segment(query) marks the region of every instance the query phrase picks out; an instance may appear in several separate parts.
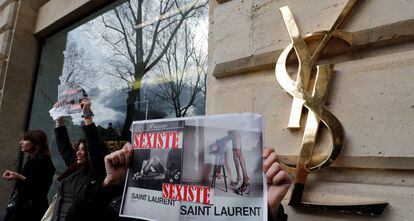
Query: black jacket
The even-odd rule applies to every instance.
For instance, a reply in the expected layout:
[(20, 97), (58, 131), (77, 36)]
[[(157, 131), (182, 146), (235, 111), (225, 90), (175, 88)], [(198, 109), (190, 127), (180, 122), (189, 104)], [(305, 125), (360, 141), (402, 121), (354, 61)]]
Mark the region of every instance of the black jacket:
[(13, 212), (14, 216), (10, 219), (5, 220), (20, 221), (39, 221), (44, 214), (48, 207), (47, 195), (53, 179), (55, 168), (49, 155), (41, 153), (32, 159), (28, 158), (23, 168), (19, 173), (26, 177), (25, 181), (21, 180), (16, 181), (15, 189), (14, 190), (17, 195), (16, 210)]
[(283, 205), (281, 204), (280, 203), (278, 213), (276, 218), (272, 219), (270, 216), (270, 210), (269, 212), (268, 221), (287, 221), (288, 217), (287, 214), (285, 214)]
[[(75, 188), (78, 190), (75, 195), (73, 204), (70, 208), (65, 221), (99, 220), (102, 221), (114, 219), (110, 215), (105, 212), (110, 199), (114, 196), (117, 189), (108, 188), (102, 189), (101, 185), (105, 176), (104, 158), (108, 151), (104, 141), (99, 137), (95, 124), (83, 126), (84, 136), (85, 134), (88, 157), (88, 163), (87, 167), (81, 170), (82, 175), (86, 177), (85, 181), (78, 187)], [(69, 176), (81, 169), (76, 166), (76, 154), (70, 142), (66, 127), (62, 126), (55, 129), (56, 140), (59, 151), (68, 167), (67, 171), (58, 179), (63, 182)], [(62, 196), (58, 196), (57, 200), (61, 200)]]

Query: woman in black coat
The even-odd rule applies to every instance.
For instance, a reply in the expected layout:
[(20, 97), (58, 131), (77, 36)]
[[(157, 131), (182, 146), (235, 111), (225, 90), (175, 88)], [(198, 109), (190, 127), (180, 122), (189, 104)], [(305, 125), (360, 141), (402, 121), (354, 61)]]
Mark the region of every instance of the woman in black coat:
[(73, 149), (62, 117), (56, 120), (55, 135), (58, 148), (61, 155), (68, 168), (63, 175), (58, 178), (60, 185), (58, 191), (58, 195), (53, 215), (53, 221), (69, 221), (98, 220), (102, 221), (112, 219), (109, 215), (105, 213), (105, 209), (113, 196), (111, 188), (102, 188), (102, 183), (105, 176), (104, 156), (109, 152), (104, 142), (99, 136), (95, 125), (92, 120), (93, 114), (90, 108), (91, 104), (87, 98), (82, 99), (84, 124), (82, 128), (85, 136), (85, 138), (78, 141)]
[(41, 219), (48, 207), (47, 195), (52, 182), (55, 169), (50, 156), (49, 148), (47, 142), (47, 137), (45, 133), (39, 130), (33, 130), (23, 133), (20, 143), (21, 151), (27, 155), (27, 159), (21, 171), (17, 172), (6, 170), (3, 175), (3, 178), (10, 181), (16, 181), (15, 187), (12, 196), (12, 200), (6, 210), (7, 214), (4, 218), (5, 221), (38, 221)]

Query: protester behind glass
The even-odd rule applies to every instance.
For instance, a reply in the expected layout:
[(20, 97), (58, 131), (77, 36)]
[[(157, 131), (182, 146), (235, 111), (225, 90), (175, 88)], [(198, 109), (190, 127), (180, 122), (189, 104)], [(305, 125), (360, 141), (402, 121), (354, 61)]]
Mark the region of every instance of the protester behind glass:
[(3, 178), (9, 181), (15, 181), (15, 186), (12, 194), (12, 198), (6, 210), (6, 212), (2, 220), (7, 221), (39, 221), (42, 217), (48, 207), (48, 202), (47, 195), (52, 182), (55, 169), (51, 159), (46, 134), (40, 130), (30, 130), (22, 134), (20, 145), (20, 150), (27, 156), (26, 161), (21, 171), (17, 172), (10, 170), (6, 170), (3, 174)]

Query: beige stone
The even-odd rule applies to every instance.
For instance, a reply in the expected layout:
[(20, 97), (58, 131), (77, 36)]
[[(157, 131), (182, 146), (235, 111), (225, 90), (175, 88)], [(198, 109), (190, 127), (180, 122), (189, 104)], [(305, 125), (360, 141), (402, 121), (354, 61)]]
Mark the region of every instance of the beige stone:
[[(0, 91), (3, 87), (5, 74), (6, 66), (7, 65), (6, 61), (0, 61)], [(0, 107), (1, 105), (1, 95), (0, 97)]]
[(414, 187), (414, 177), (412, 171), (408, 170), (384, 170), (376, 168), (376, 169), (350, 168), (334, 168), (330, 167), (325, 169), (314, 172), (309, 176), (310, 182), (314, 182), (316, 183), (320, 181), (331, 182), (358, 183), (363, 183), (373, 185), (384, 185), (397, 186)]
[(117, 0), (73, 0), (69, 1), (65, 0), (50, 0), (39, 9), (39, 11), (34, 31), (35, 35), (42, 37), (46, 36), (50, 34), (55, 30), (57, 30), (71, 24), (79, 18), (88, 15), (92, 11)]
[[(2, 33), (9, 38), (12, 31), (14, 32), (11, 46), (9, 52), (7, 70), (4, 76), (4, 86), (2, 89), (2, 96), (0, 110), (0, 141), (0, 146), (2, 154), (0, 156), (0, 167), (5, 168), (16, 169), (18, 156), (18, 143), (21, 132), (25, 130), (26, 118), (29, 111), (29, 105), (38, 53), (39, 46), (39, 42), (33, 35), (33, 31), (38, 9), (34, 6), (44, 4), (46, 0), (21, 0), (19, 4), (19, 9), (16, 15), (16, 25), (13, 30)], [(0, 208), (5, 208), (8, 201), (13, 183), (0, 179), (0, 195)], [(7, 48), (0, 39), (1, 49)]]
[[(284, 205), (290, 220), (401, 220), (405, 221), (412, 220), (413, 213), (411, 204), (414, 199), (414, 181), (412, 176), (414, 169), (414, 151), (412, 147), (414, 108), (414, 77), (413, 73), (414, 65), (414, 1), (393, 1), (379, 0), (377, 1), (361, 1), (343, 29), (354, 32), (354, 47), (340, 51), (331, 50), (334, 44), (329, 45), (328, 53), (318, 62), (322, 64), (334, 63), (334, 76), (328, 96), (327, 107), (341, 122), (345, 131), (345, 146), (339, 158), (330, 168), (310, 173), (306, 187), (304, 200), (319, 203), (356, 203), (378, 201), (388, 201), (390, 205), (381, 217), (371, 217), (295, 209), (286, 205), (291, 194), (286, 195)], [(290, 42), (278, 9), (280, 6), (289, 5), (301, 30), (303, 35), (316, 31), (327, 29), (334, 21), (347, 0), (325, 0), (308, 2), (292, 0), (286, 1), (258, 0), (254, 1), (234, 0), (209, 8), (214, 12), (210, 20), (209, 51), (209, 62), (206, 105), (206, 114), (238, 112), (255, 112), (263, 114), (265, 119), (265, 145), (276, 148), (282, 162), (295, 163), (299, 152), (303, 130), (293, 131), (286, 129), (292, 100), (291, 96), (284, 92), (275, 79), (274, 67), (279, 54)], [(322, 129), (316, 146), (314, 160), (325, 157), (331, 142), (326, 129)]]
[(18, 0), (0, 0), (0, 10), (5, 7), (11, 2), (15, 2)]
[[(395, 163), (386, 163), (387, 167), (402, 169), (414, 169), (414, 150), (410, 147), (414, 129), (414, 124), (408, 119), (414, 119), (414, 104), (412, 98), (414, 94), (413, 86), (414, 78), (412, 71), (414, 67), (414, 50), (409, 51), (335, 64), (335, 73), (328, 99), (328, 108), (341, 121), (345, 131), (346, 138), (341, 160), (339, 164), (343, 166), (351, 166), (358, 161), (360, 167), (369, 167), (364, 160), (375, 161), (375, 158), (384, 159), (390, 157), (395, 157)], [(273, 69), (240, 76), (227, 77), (219, 80), (210, 76), (207, 97), (214, 97), (214, 99), (207, 99), (207, 113), (245, 112), (244, 111), (261, 113), (265, 116), (266, 132), (265, 144), (276, 148), (281, 155), (292, 156), (297, 155), (299, 150), (302, 136), (300, 131), (290, 131), (286, 129), (292, 98), (279, 87)], [(319, 145), (321, 155), (327, 153), (322, 146), (329, 146), (330, 140), (326, 132)], [(377, 164), (370, 164), (375, 167), (382, 166)]]
[(11, 29), (0, 34), (0, 60), (2, 60), (8, 57), (8, 53), (11, 39), (12, 32)]
[(295, 210), (291, 207), (287, 205), (287, 199), (283, 202), (286, 212), (289, 216), (289, 220), (319, 220), (323, 221), (342, 220), (352, 220), (361, 221), (365, 220), (386, 221), (396, 220), (401, 221), (408, 221), (412, 220), (413, 211), (412, 210), (412, 202), (414, 198), (414, 188), (410, 186), (377, 185), (373, 184), (351, 183), (326, 182), (319, 181), (314, 183), (309, 182), (309, 184), (306, 188), (304, 200), (317, 203), (353, 203), (387, 201), (389, 204), (381, 217), (372, 217), (357, 215), (351, 215), (336, 213), (332, 213), (308, 210)]
[(11, 3), (10, 3), (4, 8), (0, 11), (0, 33), (11, 28), (13, 24), (13, 20), (15, 15), (17, 4), (18, 3), (13, 2)]
[[(303, 35), (318, 31), (329, 29), (346, 2), (341, 0), (326, 0), (313, 2), (311, 9), (301, 1), (268, 1), (262, 0), (250, 1), (235, 0), (219, 5), (215, 8), (213, 32), (215, 32), (214, 38), (210, 42), (214, 44), (213, 59), (214, 73), (217, 77), (234, 74), (238, 74), (257, 70), (254, 65), (258, 63), (264, 67), (274, 64), (279, 54), (290, 42), (278, 8), (287, 5), (291, 8), (293, 14)], [(371, 47), (392, 42), (411, 41), (414, 37), (414, 17), (411, 12), (414, 8), (413, 2), (400, 0), (396, 1), (378, 0), (376, 1), (361, 1), (354, 10), (343, 29), (355, 33), (355, 47)]]
[(89, 0), (77, 0), (73, 1), (59, 0), (51, 0), (42, 6), (39, 10), (39, 15), (37, 18), (37, 20), (34, 33), (35, 32), (36, 33), (48, 26), (49, 26), (57, 21), (74, 10), (91, 1)]

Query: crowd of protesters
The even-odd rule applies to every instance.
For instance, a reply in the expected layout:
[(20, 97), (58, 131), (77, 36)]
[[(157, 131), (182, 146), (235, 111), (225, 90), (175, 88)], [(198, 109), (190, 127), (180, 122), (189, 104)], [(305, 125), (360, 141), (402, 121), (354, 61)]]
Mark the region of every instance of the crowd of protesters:
[[(46, 134), (39, 130), (33, 130), (23, 133), (20, 143), (20, 149), (27, 157), (24, 165), (21, 170), (17, 172), (9, 170), (4, 171), (3, 178), (10, 181), (15, 181), (15, 187), (12, 193), (10, 201), (0, 221), (35, 221), (46, 220), (50, 221), (115, 220), (133, 220), (118, 217), (117, 207), (113, 200), (122, 194), (123, 184), (128, 166), (133, 154), (132, 144), (128, 143), (120, 150), (109, 153), (104, 141), (99, 137), (97, 128), (93, 122), (93, 113), (91, 109), (91, 101), (87, 98), (83, 98), (82, 105), (84, 122), (82, 127), (84, 135), (74, 146), (70, 143), (70, 139), (62, 117), (55, 120), (55, 136), (58, 150), (67, 167), (66, 171), (57, 178), (59, 185), (57, 193), (54, 200), (52, 209), (47, 210), (49, 206), (47, 196), (55, 171), (51, 158)], [(280, 203), (286, 194), (292, 181), (290, 177), (281, 167), (277, 161), (277, 155), (270, 148), (264, 148), (263, 153), (263, 169), (269, 185), (268, 196), (269, 220), (286, 220), (287, 218)], [(60, 104), (56, 103), (55, 108)]]

